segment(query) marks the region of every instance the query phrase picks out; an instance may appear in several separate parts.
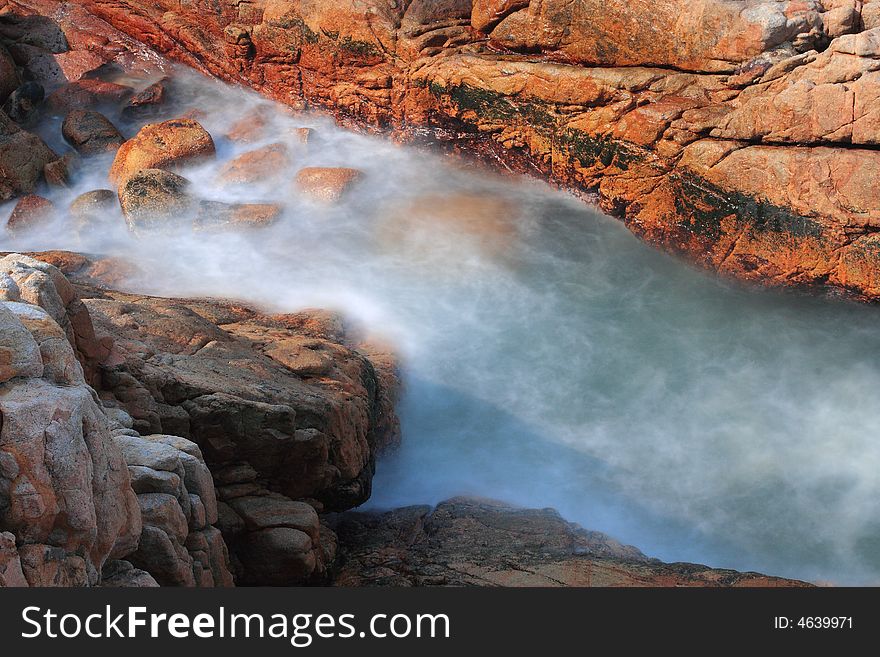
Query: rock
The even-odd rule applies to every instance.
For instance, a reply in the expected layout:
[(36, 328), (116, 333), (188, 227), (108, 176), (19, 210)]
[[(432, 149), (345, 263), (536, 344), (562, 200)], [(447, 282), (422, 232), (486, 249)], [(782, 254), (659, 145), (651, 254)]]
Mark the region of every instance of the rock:
[(198, 122), (188, 119), (176, 119), (156, 124), (150, 124), (141, 129), (135, 137), (124, 143), (117, 153), (109, 174), (111, 181), (121, 185), (133, 174), (144, 169), (161, 169), (178, 170), (184, 166), (215, 157), (215, 146), (212, 138)]
[(159, 528), (170, 537), (176, 539), (180, 543), (184, 542), (189, 532), (187, 520), (176, 498), (170, 495), (162, 493), (149, 493), (137, 495), (144, 524)]
[[(880, 261), (871, 232), (880, 199), (877, 193), (860, 194), (843, 180), (853, 170), (859, 185), (868, 190), (880, 132), (879, 3), (844, 0), (662, 0), (658, 1), (474, 0), (469, 13), (466, 1), (388, 3), (370, 0), (359, 10), (322, 0), (305, 3), (271, 2), (257, 10), (236, 5), (210, 13), (169, 0), (125, 3), (137, 9), (137, 22), (122, 7), (92, 0), (86, 4), (116, 26), (138, 36), (146, 33), (151, 46), (236, 83), (246, 82), (275, 99), (327, 108), (358, 127), (389, 131), (402, 140), (434, 140), (493, 164), (546, 177), (556, 184), (595, 194), (604, 210), (619, 216), (641, 238), (710, 269), (767, 285), (834, 286), (859, 298), (880, 298)], [(728, 150), (730, 142), (777, 150), (772, 159), (760, 150), (740, 157), (756, 158), (772, 168), (728, 173), (720, 187), (695, 172), (712, 170), (715, 154)], [(234, 137), (263, 140), (271, 133), (265, 118), (249, 115), (230, 130)], [(789, 198), (777, 192), (776, 177), (803, 178), (805, 195), (788, 186)], [(832, 161), (839, 167), (819, 208), (811, 208)], [(687, 167), (678, 166), (686, 147), (700, 141), (719, 143), (690, 150)], [(839, 193), (857, 205), (827, 203)], [(179, 34), (200, 35), (181, 44)]]
[(8, 310), (16, 316), (37, 342), (43, 367), (42, 378), (59, 385), (84, 385), (84, 377), (82, 367), (76, 358), (72, 345), (69, 341), (65, 332), (46, 311), (36, 306), (15, 302), (3, 302)]
[(182, 482), (180, 476), (173, 472), (169, 472), (153, 469), (149, 467), (136, 465), (128, 465), (132, 488), (137, 494), (146, 493), (165, 493), (177, 496), (181, 492)]
[(141, 119), (147, 117), (156, 115), (160, 110), (166, 101), (167, 89), (171, 83), (171, 79), (167, 77), (163, 77), (129, 99), (121, 111), (123, 116), (127, 119)]
[(337, 203), (356, 181), (363, 175), (358, 169), (339, 167), (307, 167), (299, 171), (296, 176), (297, 189), (303, 194), (317, 202), (330, 204)]
[(694, 564), (666, 564), (646, 557), (635, 548), (625, 546), (602, 534), (588, 531), (565, 521), (553, 509), (531, 510), (512, 507), (499, 502), (467, 498), (457, 498), (440, 503), (435, 509), (426, 506), (408, 507), (387, 512), (348, 512), (332, 518), (330, 524), (338, 536), (340, 556), (334, 582), (336, 586), (492, 586), (520, 587), (601, 586), (807, 586), (802, 582), (728, 570), (717, 570)]
[(102, 573), (101, 586), (105, 588), (156, 588), (160, 586), (153, 577), (145, 571), (135, 568), (131, 563), (121, 560), (110, 561), (106, 564)]
[(39, 107), (45, 96), (44, 87), (36, 81), (27, 81), (12, 92), (5, 101), (2, 108), (4, 113), (11, 119), (22, 126), (29, 127), (35, 124), (39, 115)]
[(87, 192), (75, 198), (71, 203), (67, 212), (78, 229), (87, 229), (91, 227), (98, 227), (104, 224), (110, 224), (119, 214), (118, 196), (112, 190), (100, 189)]
[(23, 573), (22, 568), (21, 561), (16, 548), (15, 537), (11, 533), (5, 532), (0, 532), (0, 588), (7, 587), (29, 587), (28, 583)]
[(246, 152), (231, 160), (222, 167), (217, 179), (220, 184), (250, 184), (278, 181), (290, 165), (290, 159), (287, 147), (282, 143), (275, 143), (256, 150)]
[(12, 14), (6, 13), (0, 31), (5, 40), (18, 44), (25, 44), (50, 53), (63, 53), (69, 50), (69, 44), (65, 35), (58, 22), (51, 17), (32, 13)]
[(144, 525), (142, 541), (156, 550), (141, 549), (130, 557), (132, 563), (154, 575), (159, 582), (167, 585), (226, 586), (232, 585), (228, 553), (225, 544), (216, 529), (211, 526), (218, 521), (216, 494), (211, 476), (197, 445), (179, 436), (161, 435), (140, 436), (135, 432), (126, 433), (116, 432), (113, 439), (121, 448), (132, 478), (132, 488), (137, 492)]
[(170, 446), (158, 442), (147, 440), (141, 437), (129, 436), (115, 436), (114, 440), (121, 450), (126, 463), (130, 466), (139, 466), (161, 471), (176, 472), (182, 468), (178, 450)]
[(31, 193), (42, 176), (45, 165), (58, 159), (57, 155), (36, 135), (21, 129), (0, 112), (0, 200), (7, 200), (18, 195)]
[(476, 29), (482, 31), (487, 32), (489, 28), (493, 27), (504, 18), (515, 11), (528, 7), (530, 0), (474, 0), (471, 18), (472, 26)]
[(231, 125), (225, 135), (230, 141), (246, 143), (258, 141), (264, 138), (268, 129), (268, 125), (271, 115), (271, 111), (269, 107), (264, 105), (260, 105), (252, 113), (237, 120)]
[(21, 82), (19, 74), (15, 63), (5, 46), (0, 45), (0, 103), (4, 103), (7, 99), (19, 86)]
[(54, 204), (46, 198), (31, 194), (21, 198), (15, 206), (7, 222), (6, 230), (14, 234), (20, 234), (35, 230), (52, 222), (56, 217), (56, 210)]
[(306, 533), (317, 544), (319, 532), (319, 519), (317, 514), (311, 506), (302, 502), (296, 502), (285, 498), (263, 497), (242, 497), (232, 500), (229, 504), (243, 520), (246, 528), (252, 531), (278, 527), (290, 527)]
[(19, 551), (25, 576), (31, 585), (84, 585), (97, 583), (104, 560), (129, 553), (135, 547), (140, 530), (140, 517), (121, 456), (110, 440), (105, 417), (93, 400), (91, 390), (84, 385), (60, 386), (41, 379), (12, 379), (0, 386), (0, 411), (4, 420), (0, 438), (0, 462), (13, 453), (12, 469), (0, 468), (0, 494), (8, 501), (3, 519), (4, 529), (13, 533), (22, 547)]
[[(209, 526), (216, 521), (222, 529), (240, 576), (251, 582), (309, 582), (323, 579), (329, 564), (322, 551), (313, 547), (307, 556), (296, 542), (289, 572), (278, 572), (279, 565), (254, 561), (248, 567), (242, 554), (272, 556), (282, 547), (254, 549), (263, 542), (249, 536), (278, 525), (316, 537), (315, 545), (323, 541), (313, 508), (293, 500), (306, 497), (329, 509), (345, 509), (369, 496), (374, 454), (397, 440), (399, 430), (394, 413), (395, 379), (382, 374), (364, 356), (346, 347), (340, 322), (306, 313), (270, 318), (240, 307), (207, 302), (192, 303), (127, 296), (104, 289), (88, 303), (92, 319), (102, 324), (101, 335), (114, 340), (113, 365), (104, 368), (103, 384), (113, 401), (133, 417), (133, 428), (146, 436), (117, 432), (114, 439), (124, 447), (125, 456), (133, 470), (138, 492), (172, 493), (170, 478), (153, 474), (159, 471), (173, 472), (185, 482), (189, 512), (184, 511), (191, 533), (201, 526), (201, 506)], [(155, 536), (151, 539), (164, 556), (157, 581), (183, 581), (168, 565), (180, 540)], [(321, 376), (301, 375), (287, 364), (296, 364), (296, 352), (306, 349), (322, 353)], [(146, 551), (131, 562), (155, 575)], [(221, 476), (222, 486), (216, 493), (206, 463)], [(168, 436), (170, 425), (184, 433), (183, 437)], [(185, 546), (194, 562), (199, 560), (186, 539)], [(217, 505), (217, 493), (230, 504)], [(231, 505), (236, 505), (247, 518), (247, 523)], [(75, 271), (90, 271), (82, 263)]]
[(273, 203), (249, 204), (230, 204), (212, 201), (200, 201), (198, 211), (194, 219), (194, 228), (201, 231), (248, 228), (261, 228), (269, 226), (275, 223), (280, 219), (283, 209), (281, 205)]
[(63, 115), (75, 109), (92, 109), (99, 107), (116, 105), (124, 100), (132, 94), (132, 89), (127, 86), (95, 79), (82, 79), (63, 86), (51, 93), (46, 100), (47, 107), (52, 111)]
[(4, 383), (17, 377), (36, 378), (43, 376), (43, 365), (39, 346), (29, 331), (22, 325), (20, 320), (6, 307), (4, 303), (0, 303), (0, 327), (2, 331), (0, 335), (0, 383)]
[(104, 116), (97, 112), (86, 110), (74, 110), (67, 114), (62, 125), (62, 133), (65, 139), (81, 154), (87, 155), (115, 151), (124, 143), (124, 138), (117, 128)]
[[(422, 195), (402, 204), (388, 208), (379, 221), (377, 231), (380, 240), (391, 249), (431, 262), (447, 265), (455, 262), (457, 257), (468, 257), (466, 247), (477, 249), (486, 256), (497, 259), (508, 257), (517, 241), (517, 220), (520, 212), (502, 197), (471, 194), (449, 194), (441, 197), (436, 195)], [(438, 249), (436, 235), (439, 230), (453, 238), (456, 245), (455, 254), (448, 249)]]
[(74, 178), (80, 163), (79, 157), (75, 153), (71, 152), (54, 161), (47, 163), (43, 168), (43, 174), (47, 184), (53, 187), (64, 188), (69, 188)]
[(149, 572), (160, 586), (177, 586), (192, 587), (197, 585), (193, 572), (192, 558), (184, 546), (174, 543), (167, 533), (161, 529), (150, 525), (144, 525), (137, 552), (131, 555), (130, 559), (133, 565)]
[(14, 284), (16, 299), (39, 307), (46, 311), (63, 330), (74, 350), (77, 359), (82, 365), (88, 384), (97, 385), (99, 378), (99, 363), (109, 354), (108, 341), (100, 341), (95, 335), (91, 319), (87, 310), (73, 287), (56, 267), (24, 255), (12, 254), (0, 259), (0, 285)]
[(281, 527), (247, 533), (237, 553), (245, 568), (241, 583), (268, 586), (288, 586), (308, 581), (317, 568), (313, 543), (307, 534), (296, 529)]
[(121, 185), (119, 191), (119, 203), (131, 231), (135, 231), (159, 228), (187, 217), (194, 203), (188, 192), (190, 185), (188, 180), (174, 173), (160, 169), (145, 169), (129, 174)]

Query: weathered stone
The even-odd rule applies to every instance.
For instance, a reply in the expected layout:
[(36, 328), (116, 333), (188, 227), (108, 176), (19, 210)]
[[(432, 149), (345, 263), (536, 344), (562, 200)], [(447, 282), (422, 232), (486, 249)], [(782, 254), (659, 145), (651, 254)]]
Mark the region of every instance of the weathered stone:
[(58, 159), (57, 155), (36, 135), (21, 129), (10, 120), (4, 113), (0, 112), (0, 200), (7, 200), (15, 196), (32, 192), (43, 174), (43, 169), (45, 165)]
[(67, 114), (62, 125), (62, 133), (66, 140), (83, 155), (102, 153), (117, 150), (124, 140), (118, 129), (104, 116), (97, 112), (86, 110), (75, 110)]
[(188, 216), (194, 202), (188, 192), (190, 185), (188, 180), (174, 173), (160, 169), (142, 169), (127, 176), (119, 189), (119, 203), (131, 231), (149, 230), (181, 224)]
[(178, 170), (185, 166), (215, 157), (215, 146), (212, 138), (198, 122), (190, 119), (176, 119), (160, 123), (147, 125), (133, 138), (124, 143), (118, 151), (109, 173), (110, 180), (118, 184), (124, 184), (130, 176), (141, 170), (163, 169)]
[(21, 198), (15, 206), (6, 224), (7, 231), (14, 234), (20, 234), (36, 230), (52, 222), (56, 217), (56, 210), (54, 204), (46, 198), (36, 195), (28, 195)]

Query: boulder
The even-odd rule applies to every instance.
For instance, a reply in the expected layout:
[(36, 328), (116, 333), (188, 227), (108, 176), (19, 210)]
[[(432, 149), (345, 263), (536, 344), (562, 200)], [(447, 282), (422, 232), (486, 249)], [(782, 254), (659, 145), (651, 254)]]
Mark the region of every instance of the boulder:
[(21, 562), (16, 546), (14, 535), (8, 532), (0, 532), (0, 588), (7, 587), (15, 587), (20, 588), (29, 586), (28, 582), (23, 573)]
[(120, 211), (118, 197), (116, 193), (111, 190), (99, 189), (83, 193), (73, 200), (67, 210), (77, 229), (86, 230), (92, 227), (97, 227), (103, 224), (109, 224), (118, 217)]
[(314, 201), (326, 204), (333, 204), (339, 202), (343, 196), (362, 176), (362, 172), (354, 168), (336, 167), (307, 167), (300, 170), (296, 175), (296, 186), (299, 192)]
[(36, 135), (22, 129), (10, 120), (4, 113), (0, 112), (0, 200), (7, 200), (18, 195), (31, 193), (42, 176), (45, 165), (57, 160), (58, 156)]
[(3, 104), (3, 112), (11, 119), (22, 126), (29, 127), (35, 124), (39, 116), (39, 108), (45, 97), (45, 92), (42, 85), (34, 81), (28, 81), (21, 85), (10, 94)]
[(215, 146), (212, 138), (198, 122), (190, 119), (175, 119), (156, 124), (150, 124), (141, 129), (136, 136), (123, 144), (117, 153), (109, 174), (111, 181), (121, 185), (133, 174), (144, 169), (157, 169), (178, 170), (185, 166), (200, 162), (215, 156)]
[(21, 234), (35, 230), (52, 222), (56, 217), (56, 208), (52, 202), (41, 196), (30, 194), (19, 199), (14, 208), (6, 224), (7, 231), (14, 234)]
[(78, 155), (74, 152), (70, 152), (57, 159), (44, 165), (43, 169), (43, 173), (46, 183), (52, 187), (65, 188), (69, 188), (75, 177), (80, 165), (80, 160)]
[[(390, 249), (425, 261), (447, 266), (462, 257), (467, 258), (469, 251), (476, 250), (491, 258), (502, 260), (509, 257), (518, 241), (517, 222), (521, 211), (503, 197), (486, 194), (453, 193), (442, 195), (425, 194), (384, 209), (378, 222), (377, 233), (382, 244)], [(444, 236), (445, 240), (437, 240), (438, 232)]]
[(0, 103), (5, 102), (8, 97), (18, 88), (21, 82), (17, 67), (14, 61), (5, 46), (0, 45)]
[(528, 7), (530, 0), (474, 0), (471, 17), (471, 24), (477, 30), (487, 32), (510, 13)]
[(216, 494), (211, 476), (197, 445), (181, 437), (166, 435), (141, 436), (131, 430), (115, 432), (114, 440), (121, 449), (132, 478), (132, 488), (136, 491), (144, 527), (139, 550), (128, 557), (133, 565), (152, 574), (161, 585), (188, 586), (231, 586), (233, 582), (227, 548), (219, 533), (212, 525), (218, 521)]
[(62, 125), (62, 133), (65, 139), (81, 154), (86, 155), (116, 151), (124, 142), (124, 138), (117, 128), (103, 115), (97, 112), (88, 110), (73, 110), (67, 114)]
[(207, 231), (248, 228), (261, 228), (269, 226), (275, 223), (280, 219), (283, 209), (281, 205), (273, 203), (231, 204), (213, 201), (201, 201), (198, 206), (198, 211), (194, 219), (194, 229), (201, 231)]
[(0, 327), (2, 331), (0, 335), (0, 383), (4, 383), (12, 379), (20, 377), (27, 378), (37, 378), (43, 376), (43, 365), (39, 346), (34, 338), (12, 311), (5, 306), (6, 302), (0, 302)]
[(279, 527), (248, 533), (242, 541), (237, 554), (243, 566), (242, 583), (247, 584), (267, 586), (290, 586), (309, 581), (316, 569), (315, 547), (307, 534), (299, 530), (285, 527)]
[(131, 120), (144, 118), (156, 115), (162, 108), (165, 103), (169, 85), (171, 84), (171, 79), (167, 77), (163, 78), (153, 83), (140, 92), (131, 97), (125, 104), (121, 111), (124, 118)]
[(0, 259), (0, 295), (5, 288), (7, 298), (12, 290), (13, 301), (22, 301), (39, 307), (46, 311), (63, 330), (74, 350), (77, 359), (82, 365), (87, 382), (95, 386), (99, 380), (99, 364), (109, 353), (109, 340), (100, 341), (96, 336), (89, 313), (75, 290), (59, 269), (47, 263), (19, 254), (12, 254)]
[(4, 529), (16, 535), (25, 576), (31, 585), (80, 585), (97, 584), (104, 561), (129, 553), (135, 548), (140, 532), (140, 517), (121, 455), (111, 441), (105, 417), (94, 401), (92, 390), (83, 384), (61, 386), (41, 378), (16, 379), (0, 384), (0, 412), (3, 418), (0, 443), (0, 497), (6, 500), (2, 521)]
[(63, 115), (75, 109), (92, 109), (96, 107), (113, 106), (117, 105), (132, 94), (133, 90), (127, 86), (101, 80), (86, 78), (64, 85), (50, 94), (46, 100), (46, 104), (50, 111)]
[(255, 150), (246, 152), (232, 159), (221, 168), (217, 178), (218, 183), (223, 184), (251, 185), (257, 183), (269, 183), (280, 180), (291, 162), (287, 147), (282, 143), (275, 143)]
[(154, 229), (173, 224), (187, 218), (193, 207), (194, 201), (188, 192), (190, 185), (188, 180), (172, 172), (160, 169), (142, 169), (128, 175), (120, 186), (118, 195), (121, 208), (130, 230), (134, 231)]

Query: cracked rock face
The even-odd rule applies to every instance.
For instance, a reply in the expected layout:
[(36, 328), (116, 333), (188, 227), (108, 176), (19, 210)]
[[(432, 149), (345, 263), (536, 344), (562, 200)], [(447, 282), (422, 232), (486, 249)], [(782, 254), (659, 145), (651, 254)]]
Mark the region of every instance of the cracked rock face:
[(602, 0), (492, 0), (392, 3), (373, 0), (363, 3), (263, 1), (221, 4), (210, 14), (166, 0), (155, 2), (90, 0), (83, 5), (96, 16), (176, 58), (227, 79), (248, 80), (257, 90), (293, 105), (318, 105), (362, 126), (394, 130), (401, 138), (448, 140), (450, 148), (476, 154), (596, 195), (602, 206), (646, 240), (720, 272), (771, 285), (830, 286), (864, 298), (880, 298), (880, 260), (875, 233), (880, 217), (876, 146), (880, 137), (876, 106), (880, 65), (880, 3), (875, 0)]
[[(124, 556), (127, 563), (150, 574), (161, 585), (227, 585), (234, 575), (239, 584), (288, 585), (323, 582), (335, 557), (335, 534), (319, 521), (318, 512), (350, 508), (368, 499), (376, 455), (398, 442), (399, 428), (394, 406), (398, 381), (393, 357), (373, 347), (356, 343), (336, 315), (315, 310), (289, 315), (267, 315), (233, 304), (209, 301), (162, 299), (125, 294), (93, 286), (91, 274), (102, 271), (101, 265), (76, 254), (54, 253), (40, 255), (57, 263), (70, 275), (102, 343), (111, 347), (101, 364), (98, 394), (111, 427), (114, 444), (121, 450), (144, 522), (138, 550)], [(111, 573), (114, 582), (131, 575), (115, 566)]]
[(7, 585), (54, 586), (85, 586), (99, 583), (103, 565), (136, 550), (141, 529), (141, 518), (122, 454), (112, 441), (108, 422), (93, 390), (87, 385), (75, 349), (77, 334), (72, 325), (84, 326), (78, 299), (58, 269), (26, 257), (10, 255), (0, 260), (0, 299), (0, 363), (0, 529), (4, 538), (0, 550), (0, 579)]

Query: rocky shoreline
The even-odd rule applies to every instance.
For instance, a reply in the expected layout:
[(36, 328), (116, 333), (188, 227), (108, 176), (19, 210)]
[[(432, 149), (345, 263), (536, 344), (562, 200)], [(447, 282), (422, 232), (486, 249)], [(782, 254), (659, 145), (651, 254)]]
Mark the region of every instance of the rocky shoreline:
[[(175, 59), (222, 78), (248, 85), (289, 105), (324, 107), (352, 125), (391, 132), (405, 140), (426, 139), (475, 152), (506, 167), (539, 175), (567, 188), (596, 193), (603, 209), (618, 216), (640, 237), (712, 270), (767, 285), (827, 288), (870, 301), (879, 296), (877, 230), (880, 223), (878, 124), (874, 108), (880, 72), (880, 3), (870, 0), (591, 2), (483, 0), (339, 3), (328, 1), (266, 0), (220, 3), (203, 12), (201, 3), (90, 0), (83, 5), (97, 16)], [(50, 9), (51, 2), (22, 3)]]
[[(161, 298), (123, 291), (127, 262), (60, 251), (0, 256), (0, 586), (462, 585), (558, 586), (797, 586), (802, 582), (686, 564), (664, 564), (602, 535), (567, 523), (552, 511), (515, 509), (493, 501), (461, 499), (376, 514), (351, 511), (370, 497), (376, 459), (401, 439), (395, 404), (400, 383), (393, 353), (367, 341), (326, 310), (277, 315), (230, 300)], [(229, 3), (216, 15), (170, 3), (87, 2), (75, 4), (36, 0), (0, 4), (0, 77), (5, 102), (0, 117), (0, 199), (16, 201), (6, 229), (14, 237), (67, 216), (79, 230), (102, 231), (110, 219), (139, 236), (182, 216), (200, 231), (255, 229), (273, 224), (281, 211), (271, 203), (224, 203), (197, 197), (186, 168), (217, 155), (214, 140), (199, 122), (198, 110), (171, 118), (162, 115), (174, 83), (131, 35), (199, 69), (253, 86), (292, 105), (306, 99), (374, 127), (391, 128), (408, 138), (449, 134), (518, 166), (534, 166), (560, 183), (598, 187), (604, 203), (610, 203), (607, 186), (628, 181), (641, 200), (660, 198), (645, 186), (645, 163), (621, 147), (626, 139), (573, 140), (603, 164), (601, 175), (581, 160), (545, 158), (538, 131), (548, 127), (540, 112), (556, 113), (583, 100), (552, 100), (549, 111), (521, 89), (489, 93), (453, 77), (476, 68), (468, 56), (487, 63), (486, 84), (524, 77), (531, 84), (550, 70), (568, 76), (572, 65), (520, 62), (516, 54), (497, 55), (485, 32), (529, 3), (480, 3), (484, 25), (468, 3), (410, 3), (389, 17), (386, 10), (354, 14), (317, 1), (305, 17), (297, 3)], [(296, 191), (332, 206), (359, 178), (356, 168), (304, 167), (296, 174)], [(283, 146), (269, 145), (227, 161), (220, 176), (230, 185), (266, 178), (292, 155)], [(37, 192), (68, 187), (85, 159), (107, 157), (113, 189), (93, 189), (62, 208)], [(44, 111), (64, 118), (59, 129), (71, 151), (56, 154), (40, 136)], [(124, 117), (154, 121), (127, 140), (115, 122)], [(626, 94), (675, 86), (654, 72)], [(630, 81), (608, 82), (594, 90), (608, 104)], [(247, 142), (260, 117), (249, 117), (228, 138)], [(153, 81), (140, 91), (109, 79), (108, 73)], [(549, 80), (553, 93), (585, 87), (585, 80)], [(869, 283), (823, 279), (872, 298)], [(805, 282), (814, 273), (784, 276), (789, 283)], [(305, 144), (311, 132), (299, 127), (295, 137)], [(517, 125), (512, 116), (528, 117), (528, 125)], [(758, 266), (755, 276), (776, 280)]]

